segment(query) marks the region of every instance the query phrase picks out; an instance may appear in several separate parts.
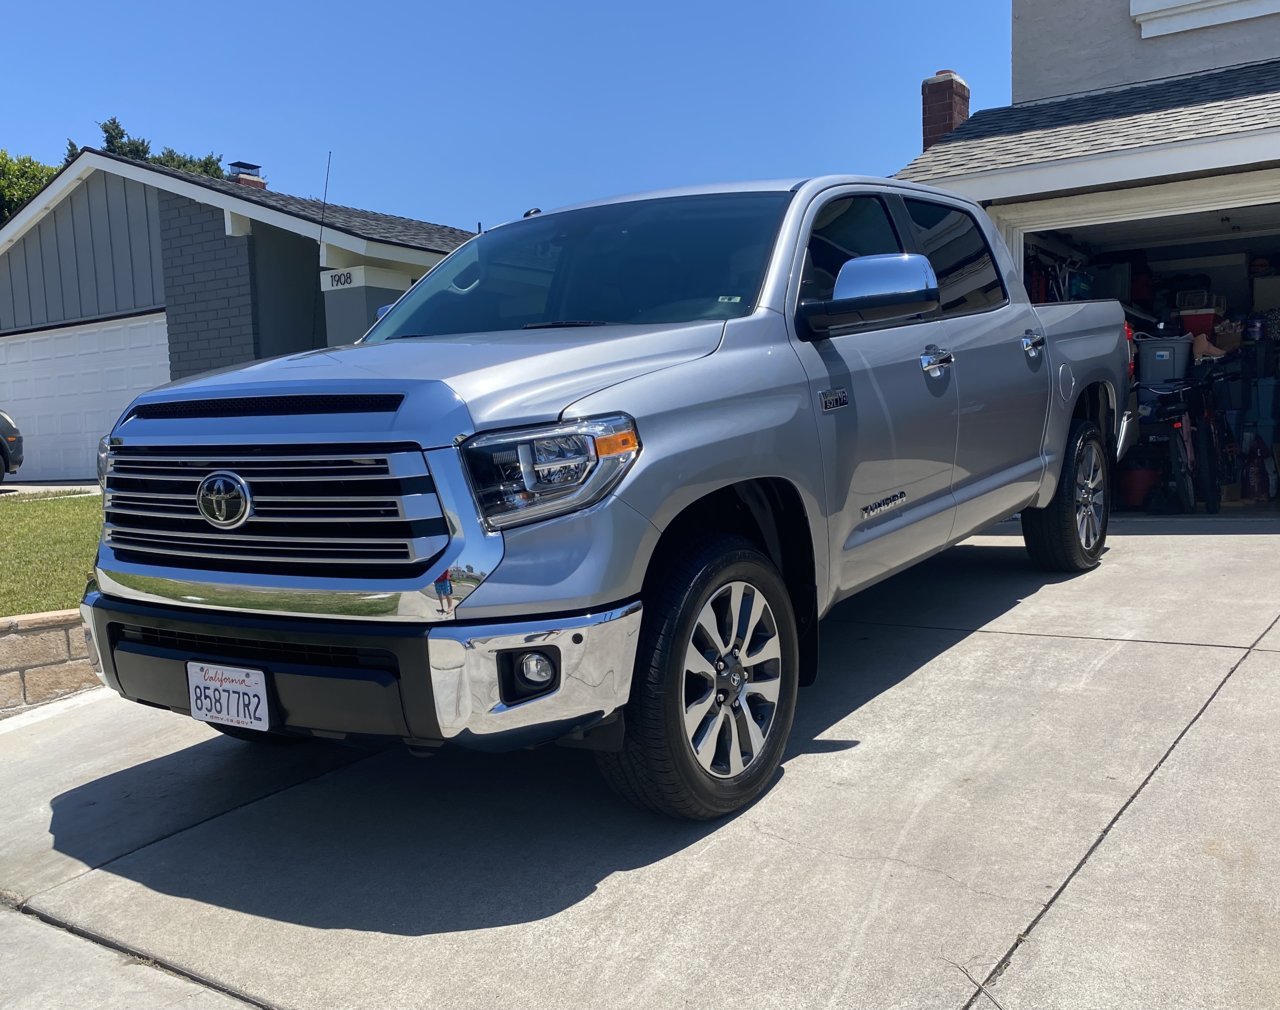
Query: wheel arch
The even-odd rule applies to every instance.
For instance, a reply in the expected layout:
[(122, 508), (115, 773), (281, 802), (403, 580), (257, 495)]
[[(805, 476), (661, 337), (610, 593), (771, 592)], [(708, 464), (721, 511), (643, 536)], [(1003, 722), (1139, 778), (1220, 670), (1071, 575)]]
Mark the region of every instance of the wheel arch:
[(724, 485), (685, 505), (663, 529), (650, 559), (645, 579), (646, 591), (653, 581), (661, 578), (667, 563), (693, 542), (710, 533), (736, 533), (756, 544), (778, 569), (789, 592), (796, 617), (800, 656), (800, 684), (807, 685), (815, 682), (818, 665), (818, 596), (816, 555), (810, 521), (801, 493), (792, 481), (779, 477), (755, 477)]

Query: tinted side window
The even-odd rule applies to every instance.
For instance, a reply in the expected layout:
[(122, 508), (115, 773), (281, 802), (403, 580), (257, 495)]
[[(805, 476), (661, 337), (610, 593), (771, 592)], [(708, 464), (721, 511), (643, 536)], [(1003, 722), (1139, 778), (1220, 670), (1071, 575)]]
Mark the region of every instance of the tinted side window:
[(942, 312), (952, 316), (978, 312), (1003, 305), (1007, 298), (997, 265), (979, 226), (970, 214), (948, 206), (914, 199), (905, 199), (906, 208), (917, 229), (922, 251), (927, 255), (939, 280)]
[(800, 290), (800, 300), (827, 300), (833, 296), (836, 277), (844, 263), (859, 256), (900, 253), (902, 249), (887, 212), (880, 200), (869, 196), (857, 196), (833, 200), (821, 209), (815, 219), (808, 247)]

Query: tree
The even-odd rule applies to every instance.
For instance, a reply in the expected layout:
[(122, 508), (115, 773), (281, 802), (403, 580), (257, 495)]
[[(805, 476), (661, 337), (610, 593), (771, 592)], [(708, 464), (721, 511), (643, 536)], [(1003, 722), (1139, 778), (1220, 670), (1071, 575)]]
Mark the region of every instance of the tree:
[(43, 164), (28, 156), (11, 157), (5, 149), (0, 149), (0, 225), (44, 187), (57, 173), (57, 168)]
[[(152, 154), (150, 141), (144, 138), (129, 135), (116, 116), (98, 124), (102, 134), (102, 150), (110, 154), (220, 179), (224, 177), (221, 156), (211, 153), (201, 156), (184, 154), (166, 145), (157, 156)], [(79, 149), (73, 140), (68, 139), (65, 163), (72, 161), (79, 153)]]

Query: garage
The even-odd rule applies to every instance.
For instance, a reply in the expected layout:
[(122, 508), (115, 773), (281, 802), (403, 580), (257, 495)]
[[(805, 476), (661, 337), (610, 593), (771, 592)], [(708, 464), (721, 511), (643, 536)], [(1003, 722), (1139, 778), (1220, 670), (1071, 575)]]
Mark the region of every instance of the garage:
[[(1273, 202), (1044, 229), (1023, 235), (1024, 279), (1033, 301), (1112, 298), (1122, 302), (1135, 337), (1136, 379), (1140, 384), (1130, 403), (1142, 420), (1139, 443), (1117, 473), (1117, 508), (1159, 514), (1265, 511), (1280, 503), (1277, 361), (1280, 344), (1280, 200)], [(1188, 378), (1211, 383), (1192, 394), (1160, 395)], [(1173, 411), (1182, 404), (1189, 408), (1185, 414)]]
[[(1272, 514), (1280, 505), (1280, 398), (1277, 394), (1277, 362), (1280, 357), (1280, 92), (1280, 60), (1272, 59), (1108, 88), (1099, 77), (1072, 78), (1082, 93), (1045, 97), (968, 116), (968, 87), (951, 71), (924, 82), (926, 149), (899, 176), (958, 192), (982, 203), (1005, 238), (1033, 302), (1115, 298), (1123, 304), (1134, 338), (1137, 390), (1116, 392), (1142, 420), (1138, 442), (1116, 474), (1116, 508), (1155, 514)], [(1040, 95), (1049, 87), (1036, 63), (1015, 61), (1014, 94)]]
[(17, 334), (0, 339), (0, 406), (14, 417), (24, 434), (25, 462), (18, 477), (24, 481), (84, 479), (95, 474), (94, 446), (136, 394), (169, 380), (169, 352), (165, 313), (157, 313)]

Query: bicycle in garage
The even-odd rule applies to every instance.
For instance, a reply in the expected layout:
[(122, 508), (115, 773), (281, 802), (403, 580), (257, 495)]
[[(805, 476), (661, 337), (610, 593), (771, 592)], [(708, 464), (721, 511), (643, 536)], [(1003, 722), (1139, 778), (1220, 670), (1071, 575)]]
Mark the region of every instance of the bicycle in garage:
[(1233, 350), (1218, 358), (1201, 360), (1193, 366), (1194, 374), (1186, 378), (1155, 383), (1138, 383), (1137, 388), (1150, 394), (1149, 401), (1138, 406), (1141, 424), (1140, 449), (1162, 472), (1162, 486), (1169, 491), (1178, 512), (1195, 513), (1197, 501), (1202, 502), (1208, 514), (1217, 514), (1221, 507), (1221, 488), (1230, 437), (1220, 394), (1221, 383), (1239, 379), (1239, 372), (1228, 372), (1227, 366), (1239, 358), (1239, 350)]

